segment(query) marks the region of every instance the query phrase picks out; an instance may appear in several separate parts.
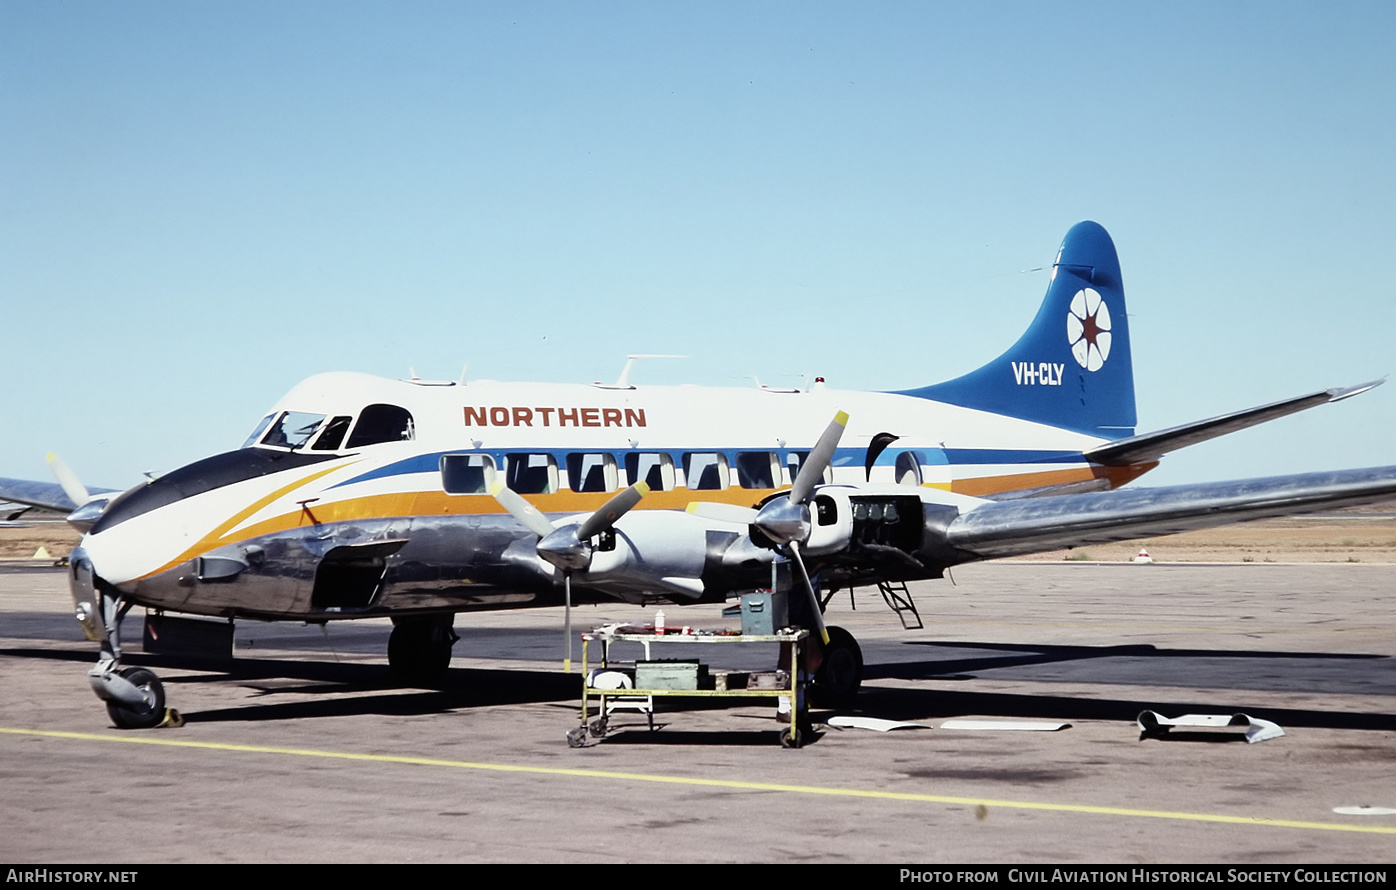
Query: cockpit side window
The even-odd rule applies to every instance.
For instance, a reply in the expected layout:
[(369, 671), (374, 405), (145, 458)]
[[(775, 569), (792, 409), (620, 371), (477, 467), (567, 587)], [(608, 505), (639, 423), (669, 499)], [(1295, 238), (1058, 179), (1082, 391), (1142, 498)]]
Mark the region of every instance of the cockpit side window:
[(345, 447), (352, 449), (374, 444), (415, 439), (415, 427), (413, 418), (410, 412), (398, 406), (385, 404), (373, 404), (365, 408)]
[(310, 450), (323, 451), (331, 451), (339, 449), (352, 421), (352, 416), (336, 416), (325, 425), (322, 432), (312, 446)]
[(244, 448), (250, 447), (258, 442), (265, 431), (277, 415), (274, 413), (268, 415), (261, 420), (251, 434), (245, 441), (241, 447)]
[(314, 434), (325, 419), (325, 415), (303, 412), (289, 411), (283, 413), (277, 418), (261, 441), (263, 445), (296, 449), (302, 447)]

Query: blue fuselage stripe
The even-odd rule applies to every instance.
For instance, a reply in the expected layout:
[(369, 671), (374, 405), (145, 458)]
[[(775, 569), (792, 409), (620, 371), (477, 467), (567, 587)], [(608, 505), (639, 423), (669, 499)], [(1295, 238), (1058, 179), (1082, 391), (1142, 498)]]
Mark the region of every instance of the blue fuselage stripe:
[[(921, 455), (923, 465), (930, 466), (947, 464), (963, 466), (1029, 464), (1077, 464), (1086, 462), (1081, 451), (1014, 449), (906, 448)], [(502, 468), (506, 454), (550, 454), (564, 467), (567, 455), (577, 453), (611, 453), (619, 466), (624, 466), (625, 451), (613, 452), (545, 449), (494, 451), (453, 450), (421, 454), (380, 467), (332, 486), (337, 488), (377, 479), (439, 472), (441, 456), (452, 454), (487, 454)], [(694, 448), (681, 450), (662, 449), (648, 450), (644, 453), (667, 453), (678, 466), (684, 453), (723, 453), (731, 463), (737, 454), (747, 449)], [(861, 466), (867, 452), (861, 448), (839, 448), (832, 462), (837, 466)], [(894, 465), (897, 453), (889, 450), (878, 456), (875, 466)], [(784, 464), (789, 453), (805, 453), (807, 449), (777, 449), (778, 459)]]

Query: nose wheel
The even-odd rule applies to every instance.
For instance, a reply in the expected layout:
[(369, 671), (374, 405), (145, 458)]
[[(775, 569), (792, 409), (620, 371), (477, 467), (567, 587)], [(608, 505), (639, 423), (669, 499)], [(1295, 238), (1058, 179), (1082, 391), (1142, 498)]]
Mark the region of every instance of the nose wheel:
[(162, 683), (154, 673), (143, 668), (128, 668), (118, 672), (119, 676), (141, 694), (142, 699), (139, 703), (120, 700), (108, 700), (107, 710), (112, 722), (120, 729), (143, 729), (157, 726), (166, 721), (165, 696)]

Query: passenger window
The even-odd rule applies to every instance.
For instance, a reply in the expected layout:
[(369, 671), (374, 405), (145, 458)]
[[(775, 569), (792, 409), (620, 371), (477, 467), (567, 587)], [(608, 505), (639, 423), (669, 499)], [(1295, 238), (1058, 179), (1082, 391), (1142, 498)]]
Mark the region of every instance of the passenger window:
[(324, 451), (330, 451), (337, 450), (342, 443), (352, 421), (352, 416), (336, 416), (325, 426), (315, 443), (311, 446), (311, 450)]
[(507, 487), (520, 494), (550, 494), (558, 491), (558, 468), (555, 460), (551, 454), (511, 454), (507, 456), (506, 483)]
[(779, 464), (775, 454), (770, 452), (744, 452), (736, 454), (736, 462), (739, 485), (745, 489), (774, 489), (779, 475)]
[(605, 453), (574, 453), (567, 456), (567, 467), (569, 486), (573, 492), (605, 492), (614, 490), (617, 486), (617, 466), (613, 456)]
[(494, 481), (495, 467), (492, 457), (482, 454), (454, 454), (441, 456), (440, 462), (443, 490), (451, 494), (487, 494)]
[(718, 490), (727, 489), (729, 482), (728, 464), (725, 455), (718, 453), (684, 453), (683, 460), (686, 487), (693, 490)]
[(346, 447), (352, 449), (380, 443), (415, 439), (415, 428), (413, 418), (410, 412), (398, 406), (385, 404), (373, 404), (364, 409)]
[(898, 454), (895, 461), (894, 473), (896, 482), (901, 485), (918, 487), (922, 485), (921, 465), (923, 461), (922, 457), (918, 452), (906, 451)]
[[(792, 484), (804, 462), (808, 460), (809, 452), (788, 452), (787, 459), (788, 478), (784, 481), (788, 484)], [(825, 485), (833, 482), (832, 466), (825, 469), (821, 480)]]
[(654, 491), (670, 491), (675, 487), (675, 474), (672, 459), (667, 453), (654, 453), (628, 452), (625, 457), (626, 472), (631, 485), (642, 480)]

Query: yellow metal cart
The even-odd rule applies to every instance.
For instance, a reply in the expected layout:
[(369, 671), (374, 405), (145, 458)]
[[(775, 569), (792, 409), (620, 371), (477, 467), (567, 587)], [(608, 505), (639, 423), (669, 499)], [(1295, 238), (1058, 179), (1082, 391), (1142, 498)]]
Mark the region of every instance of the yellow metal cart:
[[(658, 633), (643, 627), (601, 628), (581, 635), (583, 641), (581, 665), (583, 678), (581, 725), (568, 733), (567, 740), (570, 747), (583, 747), (588, 733), (598, 741), (606, 735), (609, 722), (608, 701), (625, 700), (632, 704), (638, 699), (669, 697), (714, 698), (767, 698), (784, 699), (789, 703), (790, 723), (780, 734), (781, 747), (798, 748), (803, 742), (801, 726), (805, 723), (804, 698), (798, 667), (798, 644), (809, 636), (807, 629), (759, 635), (726, 632)], [(594, 686), (589, 662), (590, 644), (601, 643), (601, 668), (611, 668), (610, 646), (621, 641), (644, 645), (647, 660), (654, 645), (678, 644), (721, 645), (764, 643), (790, 643), (790, 662), (786, 670), (788, 682), (780, 688), (703, 689), (699, 688), (644, 688), (637, 682), (633, 688), (614, 688)], [(598, 716), (591, 720), (590, 705), (593, 700), (599, 704)]]

